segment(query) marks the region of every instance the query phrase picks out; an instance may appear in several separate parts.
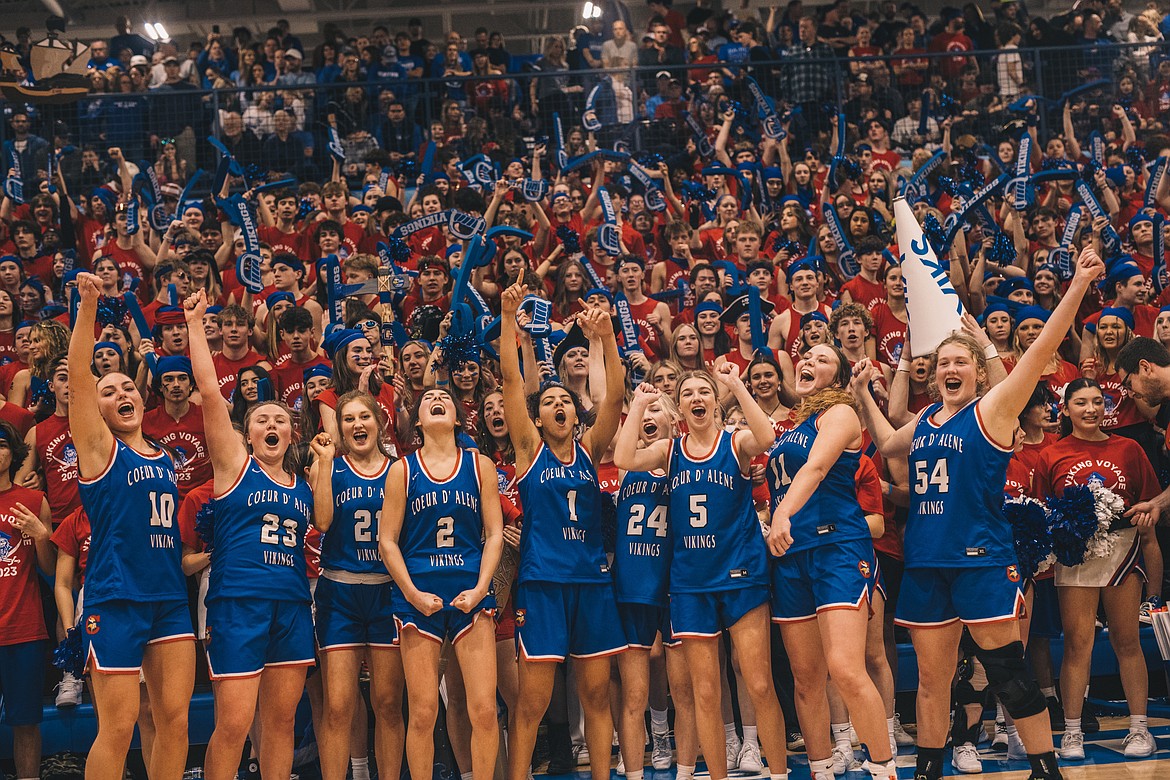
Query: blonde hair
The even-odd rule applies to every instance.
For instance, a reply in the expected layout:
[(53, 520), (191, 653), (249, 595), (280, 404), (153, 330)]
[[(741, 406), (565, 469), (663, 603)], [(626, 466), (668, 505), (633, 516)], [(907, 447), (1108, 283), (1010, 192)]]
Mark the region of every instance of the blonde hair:
[[(696, 379), (704, 382), (709, 385), (718, 399), (719, 391), (715, 378), (706, 370), (688, 370), (679, 377), (674, 396), (673, 401), (677, 410), (681, 408), (680, 400), (680, 395), (684, 385), (688, 381), (692, 379)], [(723, 409), (721, 404), (715, 403), (715, 412), (717, 416), (717, 421), (721, 422), (723, 418)]]
[(795, 411), (794, 416), (797, 426), (809, 418), (838, 405), (854, 406), (855, 400), (851, 393), (846, 390), (836, 387), (826, 387), (803, 399)]
[(945, 338), (930, 356), (927, 379), (927, 390), (931, 398), (936, 401), (941, 400), (941, 394), (937, 387), (936, 376), (938, 361), (938, 353), (944, 346), (955, 344), (961, 346), (970, 353), (976, 364), (978, 380), (976, 394), (980, 397), (984, 395), (989, 388), (987, 359), (982, 348), (973, 338), (965, 333), (956, 332)]

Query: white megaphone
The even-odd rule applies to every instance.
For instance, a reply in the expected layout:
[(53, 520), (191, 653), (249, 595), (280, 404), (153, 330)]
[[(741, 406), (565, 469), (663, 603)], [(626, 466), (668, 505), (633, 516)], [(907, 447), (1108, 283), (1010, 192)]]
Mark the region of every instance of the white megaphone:
[(914, 356), (925, 356), (933, 352), (946, 337), (961, 329), (961, 319), (964, 309), (947, 273), (924, 235), (911, 207), (904, 198), (898, 197), (893, 204), (897, 238), (909, 319), (910, 353)]

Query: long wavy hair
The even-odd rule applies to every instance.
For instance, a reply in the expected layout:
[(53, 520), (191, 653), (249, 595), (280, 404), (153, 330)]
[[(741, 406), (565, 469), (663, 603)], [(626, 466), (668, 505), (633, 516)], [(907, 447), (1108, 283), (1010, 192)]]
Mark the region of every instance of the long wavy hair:
[(853, 407), (855, 399), (848, 389), (852, 374), (849, 361), (841, 349), (834, 345), (824, 344), (836, 354), (838, 362), (837, 372), (831, 385), (821, 389), (802, 399), (794, 413), (796, 424), (802, 423), (810, 417), (821, 413), (836, 405), (843, 404)]

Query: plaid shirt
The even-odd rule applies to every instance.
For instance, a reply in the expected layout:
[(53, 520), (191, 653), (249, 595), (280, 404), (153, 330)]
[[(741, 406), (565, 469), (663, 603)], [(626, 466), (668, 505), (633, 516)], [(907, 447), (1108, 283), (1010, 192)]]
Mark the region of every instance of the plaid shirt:
[(821, 101), (827, 98), (832, 90), (837, 72), (836, 59), (834, 49), (823, 41), (818, 40), (809, 47), (798, 41), (784, 50), (782, 71), (787, 99), (795, 104)]

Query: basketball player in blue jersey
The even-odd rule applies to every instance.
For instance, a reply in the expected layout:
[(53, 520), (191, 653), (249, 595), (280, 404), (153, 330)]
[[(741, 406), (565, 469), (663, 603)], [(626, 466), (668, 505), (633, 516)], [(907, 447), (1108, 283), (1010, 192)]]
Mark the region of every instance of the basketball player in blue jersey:
[(772, 511), (768, 545), (775, 559), (772, 576), (772, 609), (792, 665), (799, 714), (813, 780), (831, 780), (833, 772), (829, 703), (826, 693), (829, 675), (847, 704), (860, 741), (870, 752), (863, 767), (874, 778), (896, 780), (896, 769), (881, 696), (867, 671), (865, 649), (876, 562), (869, 527), (857, 498), (856, 476), (861, 453), (862, 429), (848, 390), (852, 369), (846, 356), (835, 346), (819, 345), (810, 348), (796, 367), (796, 395), (801, 399), (795, 413), (796, 427), (781, 434), (768, 456), (767, 472)]
[[(617, 657), (621, 684), (621, 714), (618, 731), (627, 780), (642, 780), (645, 737), (644, 714), (650, 693), (650, 652), (658, 640), (667, 646), (666, 663), (671, 696), (676, 708), (675, 738), (678, 755), (677, 779), (687, 780), (693, 776), (698, 753), (693, 694), (679, 643), (670, 634), (668, 587), (670, 560), (667, 481), (666, 471), (623, 473), (618, 491), (616, 548), (614, 559), (614, 579), (619, 616), (629, 650)], [(678, 412), (671, 398), (661, 396), (647, 408), (642, 419), (629, 419), (626, 424), (638, 427), (640, 447), (660, 440), (669, 441), (676, 433)], [(664, 767), (655, 756), (655, 769), (669, 769), (670, 749), (666, 743)]]
[(98, 276), (82, 272), (77, 279), (80, 302), (69, 347), (70, 427), (78, 459), (80, 496), (93, 528), (86, 572), (85, 604), (81, 624), (99, 724), (86, 766), (86, 778), (121, 780), (140, 705), (139, 673), (143, 674), (158, 733), (148, 767), (151, 778), (180, 778), (186, 766), (188, 708), (194, 684), (194, 637), (187, 604), (187, 589), (181, 566), (181, 541), (175, 515), (178, 494), (172, 457), (142, 436), (143, 400), (131, 377), (115, 372), (96, 380), (91, 368), (97, 307), (102, 287)]
[[(748, 694), (756, 710), (760, 739), (766, 753), (772, 779), (787, 778), (784, 718), (777, 699), (771, 673), (767, 550), (752, 500), (749, 473), (752, 458), (766, 451), (775, 441), (773, 422), (748, 392), (734, 363), (717, 365), (714, 377), (705, 371), (691, 371), (680, 377), (675, 399), (688, 433), (672, 441), (658, 441), (639, 449), (637, 426), (625, 426), (617, 438), (614, 460), (618, 467), (629, 471), (667, 470), (671, 548), (670, 583), (671, 634), (680, 640), (693, 687), (699, 738), (713, 780), (722, 780), (728, 772), (723, 762), (709, 759), (726, 753), (720, 705), (722, 696), (719, 663), (720, 637), (724, 629), (729, 630)], [(722, 426), (717, 381), (739, 405), (750, 427), (729, 433)], [(643, 383), (635, 393), (626, 419), (639, 420), (659, 394), (653, 387)]]
[(573, 656), (593, 780), (610, 778), (610, 747), (614, 728), (609, 705), (610, 655), (626, 649), (601, 536), (601, 494), (595, 466), (610, 445), (619, 424), (625, 389), (624, 369), (619, 357), (611, 318), (599, 310), (585, 311), (577, 320), (587, 338), (602, 345), (606, 382), (604, 399), (595, 407), (594, 425), (577, 440), (582, 412), (580, 399), (560, 382), (549, 382), (526, 399), (517, 346), (517, 310), (527, 293), (526, 285), (512, 285), (502, 294), (501, 349), (505, 417), (514, 447), (518, 489), (525, 517), (522, 529), (516, 614), (519, 667), (519, 701), (509, 725), (509, 780), (524, 780), (528, 776), (538, 726), (550, 702), (557, 662)]
[(879, 372), (867, 359), (855, 366), (852, 387), (873, 440), (886, 459), (909, 458), (911, 504), (905, 532), (905, 572), (895, 620), (909, 629), (919, 663), (917, 777), (932, 780), (941, 777), (958, 643), (965, 625), (978, 647), (976, 654), (985, 669), (989, 686), (1015, 721), (1031, 762), (1031, 778), (1060, 778), (1053, 748), (1046, 699), (1026, 664), (1018, 623), (1023, 599), (1011, 528), (1002, 512), (1003, 492), (1017, 418), (1070, 326), (1089, 286), (1105, 269), (1093, 248), (1083, 249), (1067, 292), (1037, 338), (1007, 377), (987, 391), (987, 357), (975, 341), (963, 333), (946, 337), (931, 358), (929, 389), (940, 400), (923, 410), (913, 422), (895, 430), (879, 410), (868, 387)]
[[(215, 515), (207, 605), (207, 654), (216, 702), (215, 728), (208, 745), (203, 773), (211, 780), (231, 780), (235, 775), (247, 732), (259, 710), (261, 739), (259, 760), (265, 776), (285, 777), (292, 769), (295, 710), (303, 692), (307, 668), (314, 663), (313, 631), (304, 546), (314, 500), (306, 481), (299, 476), (293, 448), (294, 430), (290, 409), (272, 400), (253, 405), (244, 417), (243, 438), (231, 425), (227, 403), (216, 393), (205, 393), (203, 410), (209, 452), (213, 467)], [(197, 386), (217, 387), (216, 371), (201, 324), (207, 303), (204, 290), (186, 299), (184, 307), (191, 338), (191, 362)]]
[(402, 708), (404, 677), (391, 604), (392, 580), (378, 552), (378, 530), (390, 461), (383, 444), (384, 413), (371, 395), (354, 391), (343, 395), (337, 402), (336, 418), (341, 440), (336, 446), (328, 433), (318, 434), (309, 444), (316, 458), (309, 472), (314, 499), (313, 523), (323, 535), (320, 560), (321, 572), (315, 592), (315, 628), (324, 685), (324, 718), (316, 724), (323, 780), (344, 780), (349, 766), (351, 725), (356, 707), (364, 705), (357, 681), (363, 660), (370, 670), (370, 700), (375, 713), (375, 740), (381, 773), (398, 777), (405, 736)]
[(495, 767), (499, 741), (496, 700), (494, 597), (489, 591), (503, 548), (503, 522), (495, 467), (490, 459), (460, 445), (457, 438), (464, 425), (461, 404), (444, 388), (429, 388), (419, 396), (411, 418), (422, 447), (390, 467), (379, 535), (382, 558), (398, 586), (394, 600), (394, 615), (398, 624), (410, 715), (406, 743), (408, 763), (413, 777), (426, 777), (433, 770), (434, 728), (439, 709), (440, 657), (444, 642), (450, 640), (461, 669), (471, 730), (471, 770), (477, 780), (490, 780)]

